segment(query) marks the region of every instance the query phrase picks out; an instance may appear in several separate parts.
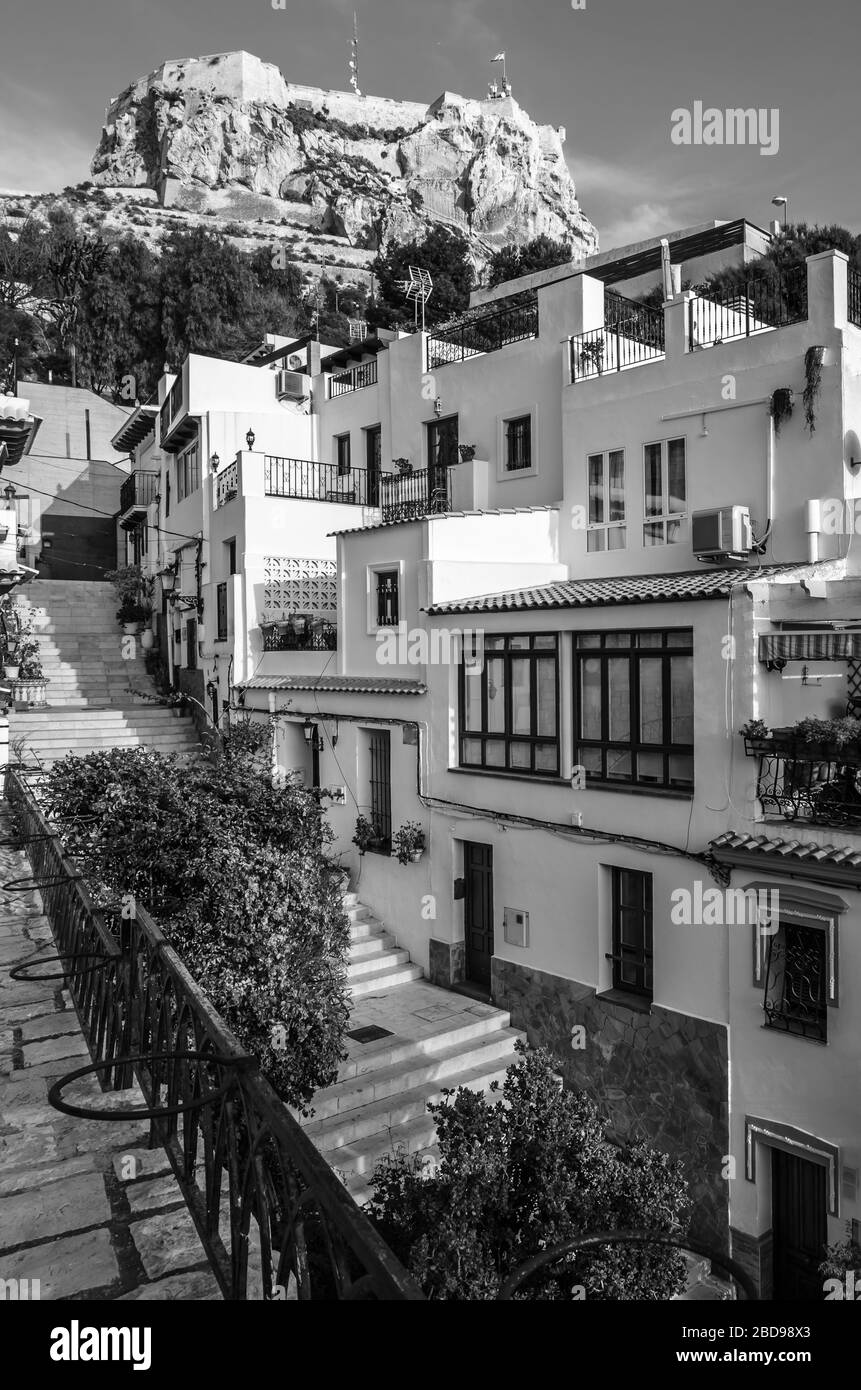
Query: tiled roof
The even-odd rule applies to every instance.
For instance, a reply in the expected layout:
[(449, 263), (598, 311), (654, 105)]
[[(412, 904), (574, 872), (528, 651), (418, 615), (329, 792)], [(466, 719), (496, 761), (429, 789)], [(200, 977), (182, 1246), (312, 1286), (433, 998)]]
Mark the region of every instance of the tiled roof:
[(419, 680), (391, 677), (343, 676), (277, 675), (267, 676), (254, 676), (241, 684), (239, 688), (255, 690), (288, 690), (342, 692), (356, 692), (372, 694), (389, 694), (420, 695), (426, 693), (426, 684)]
[(565, 580), (523, 589), (436, 604), (425, 610), (432, 615), (438, 614), (575, 608), (662, 601), (713, 599), (727, 596), (735, 586), (759, 579), (807, 573), (812, 567), (803, 564), (717, 568), (658, 575), (620, 576), (590, 580)]
[(543, 504), (528, 506), (493, 508), (439, 512), (414, 517), (398, 518), (392, 520), (375, 522), (360, 526), (347, 528), (342, 528), (327, 534), (335, 536), (396, 526), (407, 525), (430, 520), (448, 520), (487, 515), (495, 516), (521, 514), (537, 512), (556, 512), (560, 510), (559, 504)]
[(776, 861), (790, 859), (794, 862), (805, 862), (818, 865), (825, 864), (841, 867), (858, 868), (861, 864), (861, 848), (831, 845), (824, 845), (796, 840), (770, 839), (766, 837), (726, 832), (710, 843), (710, 850), (719, 857), (730, 852), (767, 856)]

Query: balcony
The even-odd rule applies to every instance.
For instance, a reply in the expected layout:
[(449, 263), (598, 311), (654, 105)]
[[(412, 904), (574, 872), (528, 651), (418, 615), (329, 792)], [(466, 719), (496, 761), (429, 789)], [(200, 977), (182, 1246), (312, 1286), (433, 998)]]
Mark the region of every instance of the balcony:
[(160, 443), (163, 448), (171, 452), (176, 452), (192, 439), (196, 431), (195, 421), (188, 415), (183, 386), (183, 375), (181, 370), (162, 405), (159, 414), (160, 428), (159, 433)]
[(380, 504), (383, 522), (414, 520), (431, 515), (447, 513), (451, 508), (451, 487), (449, 466), (401, 474), (382, 474), (379, 479)]
[(700, 294), (688, 302), (688, 343), (690, 351), (717, 346), (723, 343), (768, 332), (806, 320), (808, 316), (808, 285), (806, 264), (780, 277), (751, 277), (742, 285), (730, 288), (719, 294)]
[(123, 483), (120, 490), (120, 503), (118, 516), (119, 524), (125, 529), (129, 528), (145, 515), (150, 505), (156, 500), (160, 476), (158, 472), (150, 471), (133, 471)]
[(570, 337), (570, 373), (572, 382), (638, 366), (645, 362), (661, 360), (665, 357), (665, 326), (663, 309), (655, 309), (609, 291), (605, 295), (604, 326)]
[(772, 735), (762, 738), (747, 738), (745, 742), (747, 755), (758, 757), (757, 795), (765, 816), (778, 816), (788, 821), (814, 825), (849, 828), (861, 826), (861, 747), (855, 746), (839, 750), (832, 744), (815, 745), (787, 736)]
[(240, 466), (238, 458), (226, 466), (217, 476), (215, 484), (216, 509), (223, 507), (238, 495), (240, 480)]
[(287, 624), (261, 624), (264, 652), (281, 652), (285, 651), (308, 652), (329, 652), (337, 650), (337, 627), (335, 623), (305, 615), (299, 615)]
[(377, 359), (360, 364), (348, 370), (331, 376), (329, 387), (329, 395), (330, 399), (376, 384), (378, 380)]
[(340, 469), (339, 465), (275, 456), (264, 456), (264, 487), (266, 496), (272, 496), (370, 506), (379, 506), (376, 495), (378, 476), (361, 468)]
[(498, 350), (513, 343), (536, 338), (539, 332), (538, 300), (534, 292), (527, 292), (520, 296), (514, 296), (499, 302), (499, 306), (475, 311), (434, 329), (428, 339), (428, 370), (434, 370), (442, 366), (460, 362)]

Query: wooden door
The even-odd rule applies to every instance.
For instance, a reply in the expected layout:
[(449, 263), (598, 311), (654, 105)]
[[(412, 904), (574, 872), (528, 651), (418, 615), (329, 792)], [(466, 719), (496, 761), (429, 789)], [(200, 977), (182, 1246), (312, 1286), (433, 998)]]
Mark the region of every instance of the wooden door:
[(468, 981), (490, 987), (491, 981), (491, 959), (494, 953), (493, 898), (493, 849), (488, 845), (466, 842), (464, 846), (465, 909), (466, 975)]

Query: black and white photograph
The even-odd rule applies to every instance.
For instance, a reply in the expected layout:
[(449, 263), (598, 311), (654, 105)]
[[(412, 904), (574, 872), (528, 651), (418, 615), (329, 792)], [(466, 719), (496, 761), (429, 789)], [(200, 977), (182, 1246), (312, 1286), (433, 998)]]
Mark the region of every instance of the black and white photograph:
[[(457, 1366), (522, 1345), (536, 1313), (495, 1311), (478, 1337), (452, 1303), (573, 1304), (553, 1331), (626, 1371), (718, 1364), (829, 1372), (858, 1351), (843, 1304), (861, 1301), (861, 539), (861, 326), (861, 191), (857, 137), (859, 10), (850, 0), (723, 0), (315, 0), (50, 0), (5, 9), (0, 41), (0, 1333), (50, 1379), (138, 1371), (160, 1382), (296, 1372), (286, 1327), (362, 1366), (358, 1317), (331, 1304), (429, 1303)], [(385, 1317), (393, 1372), (434, 1324)]]

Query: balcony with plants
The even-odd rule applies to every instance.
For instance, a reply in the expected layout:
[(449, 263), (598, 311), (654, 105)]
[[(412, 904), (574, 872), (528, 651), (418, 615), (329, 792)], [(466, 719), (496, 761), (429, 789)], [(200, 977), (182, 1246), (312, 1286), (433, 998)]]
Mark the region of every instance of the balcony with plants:
[(788, 727), (769, 729), (762, 720), (751, 720), (739, 731), (744, 739), (746, 756), (758, 758), (757, 795), (765, 817), (806, 824), (861, 829), (861, 720), (851, 714), (832, 719), (807, 717)]
[(665, 355), (665, 324), (663, 311), (624, 297), (608, 290), (604, 297), (604, 325), (573, 336), (569, 340), (571, 382), (576, 382), (583, 379), (638, 366), (646, 362), (662, 360)]

